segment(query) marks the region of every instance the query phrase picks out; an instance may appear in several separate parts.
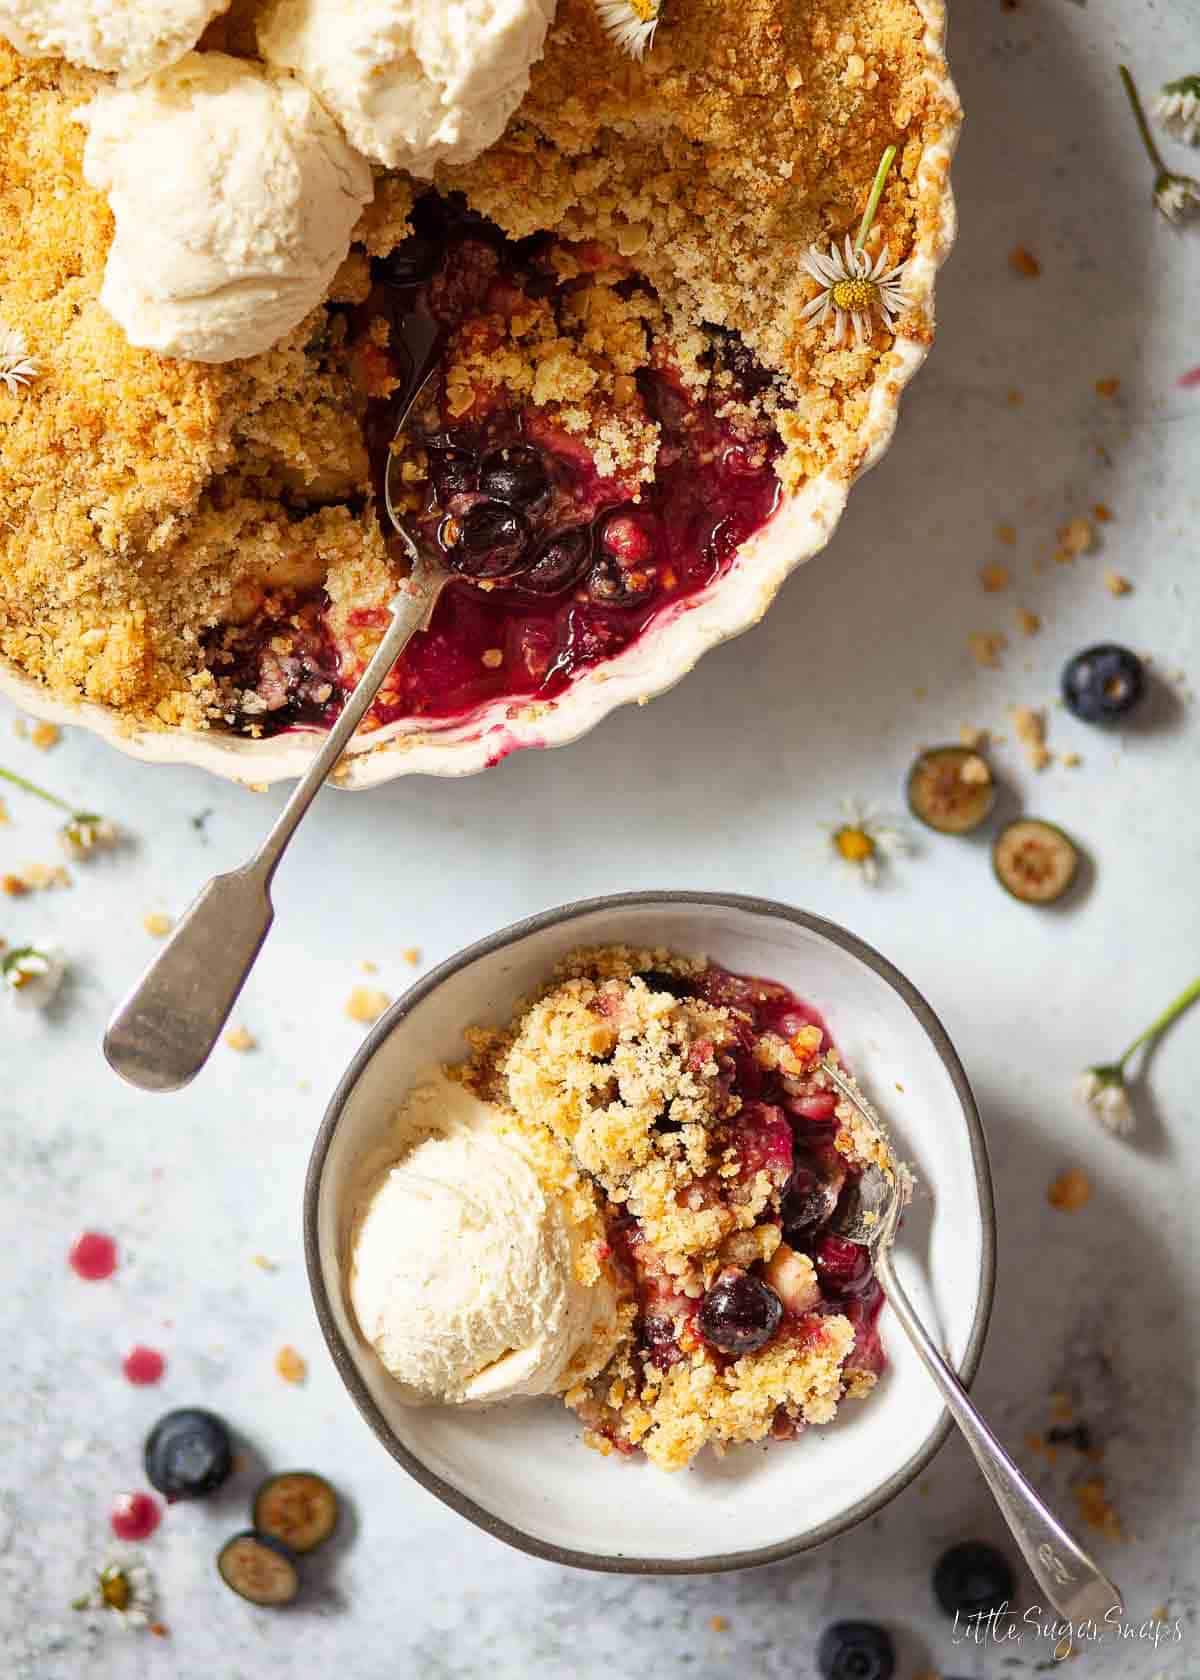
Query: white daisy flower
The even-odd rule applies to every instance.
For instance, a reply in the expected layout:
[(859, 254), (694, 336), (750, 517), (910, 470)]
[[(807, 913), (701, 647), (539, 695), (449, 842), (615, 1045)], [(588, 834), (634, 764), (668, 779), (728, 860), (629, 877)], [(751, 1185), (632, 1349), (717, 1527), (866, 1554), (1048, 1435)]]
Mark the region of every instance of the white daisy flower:
[(653, 44), (655, 34), (666, 0), (594, 0), (600, 23), (605, 32), (616, 45), (636, 60), (641, 61)]
[(1177, 225), (1195, 214), (1200, 205), (1200, 182), (1190, 177), (1163, 171), (1156, 180), (1154, 191), (1155, 203), (1161, 214), (1172, 224)]
[(1174, 138), (1191, 145), (1200, 144), (1200, 73), (1182, 77), (1165, 84), (1153, 108), (1160, 126)]
[(73, 815), (59, 830), (59, 838), (63, 848), (72, 859), (79, 861), (95, 850), (111, 849), (120, 840), (120, 830), (115, 823), (96, 814), (79, 812)]
[(134, 1631), (149, 1627), (154, 1617), (156, 1601), (155, 1585), (150, 1571), (135, 1554), (109, 1557), (98, 1573), (95, 1584), (89, 1593), (74, 1601), (74, 1609), (109, 1613), (126, 1629)]
[(852, 798), (841, 801), (842, 821), (824, 824), (835, 859), (858, 877), (864, 884), (872, 886), (878, 882), (882, 864), (888, 859), (908, 855), (913, 849), (905, 831)]
[(0, 382), (12, 395), (16, 395), (21, 387), (31, 382), (37, 375), (38, 370), (35, 361), (29, 356), (27, 342), (23, 332), (0, 324)]
[(1136, 1121), (1121, 1069), (1116, 1066), (1100, 1065), (1086, 1069), (1077, 1079), (1074, 1088), (1077, 1101), (1095, 1112), (1106, 1129), (1119, 1137), (1129, 1136), (1135, 1128)]
[(0, 962), (0, 976), (17, 1008), (29, 1010), (44, 1009), (52, 1002), (62, 983), (66, 970), (66, 964), (52, 947), (31, 945), (17, 948), (5, 954)]
[(1176, 225), (1192, 216), (1200, 207), (1200, 181), (1168, 170), (1149, 126), (1136, 85), (1127, 67), (1122, 64), (1119, 73), (1131, 106), (1142, 142), (1155, 171), (1154, 204), (1166, 220)]
[(834, 243), (826, 252), (814, 244), (801, 260), (801, 266), (823, 289), (801, 312), (801, 318), (821, 327), (832, 314), (836, 327), (832, 341), (835, 347), (845, 342), (847, 323), (852, 324), (856, 344), (861, 345), (872, 336), (872, 313), (877, 311), (890, 331), (894, 330), (895, 318), (904, 305), (904, 278), (907, 262), (889, 268), (890, 249), (885, 245), (873, 264), (866, 251), (854, 245), (847, 234), (842, 253)]

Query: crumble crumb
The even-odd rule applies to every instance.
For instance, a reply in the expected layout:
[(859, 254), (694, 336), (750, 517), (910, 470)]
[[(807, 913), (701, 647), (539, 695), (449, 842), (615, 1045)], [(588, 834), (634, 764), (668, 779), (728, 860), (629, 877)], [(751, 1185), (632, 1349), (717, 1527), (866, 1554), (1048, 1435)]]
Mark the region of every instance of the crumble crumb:
[(1094, 1476), (1076, 1485), (1072, 1490), (1081, 1518), (1085, 1524), (1109, 1540), (1118, 1541), (1122, 1539), (1122, 1530), (1118, 1516), (1107, 1497), (1104, 1477)]
[(30, 733), (29, 738), (32, 744), (41, 751), (48, 751), (58, 744), (61, 738), (61, 731), (57, 725), (49, 722), (42, 721), (36, 723)]
[(728, 1620), (724, 1615), (717, 1614), (710, 1617), (708, 1625), (711, 1631), (719, 1633), (727, 1630), (729, 1626)]
[(1015, 545), (1017, 538), (1017, 530), (1011, 523), (1000, 523), (994, 526), (994, 533), (996, 540), (1007, 546)]
[(279, 1268), (278, 1262), (271, 1259), (264, 1254), (260, 1253), (256, 1253), (253, 1257), (253, 1264), (260, 1270), (271, 1273), (276, 1272)]
[(1098, 502), (1092, 506), (1091, 511), (1094, 519), (1100, 523), (1106, 523), (1111, 521), (1113, 517), (1112, 511), (1106, 503)]
[(379, 1019), (390, 1005), (392, 1000), (388, 994), (379, 989), (361, 986), (357, 986), (352, 989), (345, 1006), (345, 1013), (351, 1019), (362, 1024), (372, 1024)]
[(1108, 569), (1105, 574), (1104, 582), (1106, 590), (1114, 597), (1120, 597), (1132, 592), (1133, 586), (1130, 580), (1114, 570)]
[(28, 727), (26, 721), (20, 717), (13, 718), (12, 727), (13, 733), (16, 738), (23, 740), (27, 738), (28, 732)]
[(307, 1363), (294, 1347), (284, 1344), (276, 1354), (274, 1363), (277, 1374), (286, 1382), (293, 1385), (303, 1384), (307, 1375)]
[(1006, 394), (1006, 400), (1009, 406), (1014, 407), (1019, 407), (1024, 405), (1024, 396), (1022, 391), (1015, 388), (1010, 388)]
[(1014, 731), (1025, 752), (1026, 759), (1032, 769), (1039, 770), (1045, 769), (1053, 757), (1045, 745), (1046, 723), (1044, 712), (1025, 706), (1018, 706), (1011, 709)]
[(985, 592), (990, 593), (1004, 591), (1008, 586), (1010, 579), (1009, 569), (1001, 563), (989, 563), (982, 568), (980, 575), (981, 584)]
[(1078, 1211), (1090, 1202), (1092, 1192), (1090, 1180), (1082, 1168), (1070, 1168), (1058, 1176), (1048, 1188), (1047, 1198), (1051, 1206), (1062, 1211)]
[(378, 973), (378, 964), (370, 960), (363, 960), (360, 964), (361, 971), (366, 974), (371, 975)]
[(1076, 516), (1057, 531), (1058, 546), (1055, 551), (1055, 559), (1060, 563), (1070, 563), (1081, 554), (1091, 551), (1095, 546), (1095, 531), (1090, 521), (1085, 516)]
[(959, 740), (961, 745), (973, 751), (978, 751), (984, 749), (988, 742), (988, 731), (983, 728), (979, 728), (963, 723), (959, 729)]
[(19, 876), (11, 873), (7, 873), (0, 877), (0, 890), (10, 897), (25, 896), (30, 890), (25, 881)]
[(1117, 396), (1121, 385), (1120, 377), (1108, 376), (1095, 381), (1095, 393), (1103, 399), (1111, 399)]
[(1017, 274), (1027, 278), (1036, 278), (1041, 275), (1042, 267), (1040, 262), (1027, 246), (1019, 243), (1010, 250), (1008, 260), (1011, 267)]
[(1063, 767), (1068, 768), (1074, 768), (1079, 767), (1082, 763), (1082, 759), (1080, 754), (1074, 751), (1069, 751), (1061, 754), (1059, 760)]
[(992, 773), (985, 760), (976, 754), (964, 760), (960, 767), (959, 774), (961, 781), (974, 785), (988, 785), (992, 779)]
[(1023, 633), (1027, 636), (1032, 636), (1038, 633), (1042, 627), (1042, 620), (1039, 615), (1025, 608), (1020, 608), (1017, 612), (1017, 621)]
[(152, 911), (144, 914), (142, 920), (144, 931), (149, 935), (156, 938), (163, 938), (170, 932), (173, 925), (172, 918), (164, 912), (158, 911)]
[(21, 879), (26, 889), (32, 891), (72, 887), (72, 878), (64, 866), (33, 863), (26, 866), (21, 875)]
[(244, 1025), (239, 1024), (228, 1030), (224, 1036), (224, 1043), (232, 1050), (243, 1053), (251, 1051), (257, 1048), (257, 1040)]
[(0, 798), (0, 826), (7, 826), (10, 822), (10, 818), (6, 804), (3, 798)]
[(1008, 644), (1006, 636), (1002, 632), (976, 631), (969, 634), (967, 638), (968, 651), (977, 664), (984, 668), (994, 668), (1000, 664), (1000, 656)]
[(418, 966), (421, 960), (421, 949), (418, 947), (410, 947), (404, 949), (401, 954), (404, 961), (411, 966), (415, 967)]

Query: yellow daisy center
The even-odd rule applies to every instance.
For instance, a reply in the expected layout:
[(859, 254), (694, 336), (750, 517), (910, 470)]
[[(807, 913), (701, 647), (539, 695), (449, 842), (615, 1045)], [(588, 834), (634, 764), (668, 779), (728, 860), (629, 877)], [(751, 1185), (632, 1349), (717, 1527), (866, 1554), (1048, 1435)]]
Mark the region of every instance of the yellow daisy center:
[(657, 18), (660, 0), (628, 0), (630, 9), (642, 23), (650, 23)]
[(832, 301), (837, 308), (850, 312), (861, 312), (869, 309), (878, 296), (878, 287), (874, 281), (863, 279), (846, 279), (836, 282), (831, 289)]
[(862, 864), (875, 855), (877, 849), (875, 841), (866, 831), (859, 827), (847, 826), (839, 829), (833, 836), (834, 844), (841, 858), (852, 864)]
[(101, 1583), (101, 1595), (106, 1606), (115, 1610), (124, 1611), (128, 1607), (131, 1595), (128, 1578), (120, 1571), (105, 1575)]

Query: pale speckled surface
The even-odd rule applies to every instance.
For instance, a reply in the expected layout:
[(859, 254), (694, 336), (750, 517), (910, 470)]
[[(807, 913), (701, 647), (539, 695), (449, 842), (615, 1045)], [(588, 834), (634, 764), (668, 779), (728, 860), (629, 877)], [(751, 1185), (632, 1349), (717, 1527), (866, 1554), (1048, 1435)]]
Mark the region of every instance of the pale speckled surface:
[[(1200, 1017), (1177, 1029), (1154, 1059), (1138, 1141), (1125, 1147), (1099, 1134), (1066, 1094), (1076, 1069), (1115, 1050), (1197, 967), (1197, 732), (1191, 705), (1159, 697), (1152, 726), (1108, 740), (1053, 712), (1051, 746), (1081, 751), (1085, 765), (1036, 777), (1002, 749), (1014, 793), (1080, 835), (1096, 865), (1084, 900), (1042, 917), (999, 896), (979, 845), (933, 841), (874, 897), (826, 870), (814, 825), (846, 791), (893, 804), (913, 747), (1050, 695), (1061, 658), (1087, 640), (1118, 635), (1173, 672), (1196, 658), (1195, 545), (1200, 398), (1172, 381), (1199, 360), (1200, 236), (1173, 234), (1154, 217), (1114, 70), (1128, 54), (1147, 85), (1195, 66), (1195, 3), (959, 0), (949, 46), (969, 118), (956, 170), (963, 233), (940, 292), (941, 342), (910, 395), (894, 450), (856, 494), (832, 548), (794, 579), (760, 630), (715, 654), (675, 693), (559, 754), (523, 757), (464, 785), (412, 781), (361, 799), (327, 795), (278, 882), (280, 920), (240, 1012), (261, 1046), (245, 1057), (223, 1049), (190, 1093), (161, 1100), (129, 1094), (105, 1070), (96, 1045), (107, 1010), (149, 951), (142, 912), (181, 909), (206, 872), (242, 858), (275, 803), (191, 774), (132, 766), (80, 736), (43, 758), (0, 725), (1, 758), (125, 820), (137, 849), (78, 870), (74, 892), (0, 905), (0, 933), (54, 933), (72, 955), (73, 982), (52, 1018), (27, 1035), (0, 1024), (6, 1402), (0, 1427), (0, 1623), (6, 1671), (23, 1680), (300, 1680), (337, 1664), (358, 1680), (539, 1677), (810, 1675), (814, 1634), (833, 1613), (872, 1613), (897, 1630), (901, 1675), (1019, 1676), (1050, 1660), (1050, 1641), (956, 1647), (928, 1595), (929, 1565), (944, 1542), (1001, 1529), (957, 1444), (872, 1525), (795, 1564), (752, 1575), (676, 1582), (593, 1578), (527, 1560), (472, 1531), (402, 1477), (343, 1399), (312, 1319), (299, 1248), (299, 1199), (307, 1149), (325, 1099), (361, 1032), (340, 1011), (366, 957), (393, 993), (412, 975), (399, 951), (419, 944), (430, 961), (517, 915), (582, 894), (653, 885), (741, 889), (790, 899), (848, 923), (902, 966), (941, 1012), (974, 1080), (994, 1154), (1002, 1239), (999, 1297), (978, 1391), (1009, 1443), (1067, 1509), (1080, 1462), (1067, 1450), (1050, 1469), (1023, 1445), (1068, 1369), (1084, 1371), (1083, 1414), (1109, 1441), (1103, 1469), (1128, 1538), (1098, 1545), (1139, 1621), (1159, 1604), (1188, 1619), (1182, 1644), (1093, 1647), (1077, 1670), (1092, 1677), (1200, 1674), (1196, 1600), (1196, 1245), (1183, 1203), (1200, 1068)], [(159, 1409), (191, 1400), (223, 1409), (274, 1467), (311, 1462), (344, 1488), (356, 1532), (318, 1574), (308, 1605), (274, 1618), (233, 1600), (211, 1573), (215, 1543), (243, 1521), (249, 1473), (213, 1507), (174, 1507), (147, 1549), (161, 1584), (170, 1640), (89, 1639), (65, 1607), (104, 1540), (110, 1495), (139, 1481), (139, 1440)], [(1102, 553), (1033, 577), (1030, 564), (1062, 518), (1100, 499), (1115, 510)], [(119, 1234), (125, 1263), (113, 1284), (83, 1286), (63, 1264), (70, 1238), (87, 1222)], [(1042, 637), (1013, 643), (1002, 672), (977, 672), (963, 649), (969, 629), (1008, 628), (1017, 601), (1044, 614)], [(53, 819), (13, 794), (0, 869), (51, 855)], [(171, 1364), (159, 1391), (130, 1390), (117, 1364), (135, 1338), (165, 1347)], [(1091, 1206), (1071, 1216), (1047, 1208), (1044, 1187), (1062, 1166), (1085, 1163), (1096, 1186)], [(270, 1366), (285, 1339), (311, 1360), (308, 1385), (289, 1389)], [(1009, 560), (1021, 589), (986, 598), (975, 575), (988, 558)], [(1015, 277), (1005, 255), (1020, 240), (1044, 262), (1039, 282)], [(1107, 563), (1134, 579), (1136, 593), (1114, 603), (1099, 581)], [(1019, 528), (1014, 552), (993, 543), (996, 521)], [(1120, 399), (1102, 403), (1094, 379), (1120, 376)]]

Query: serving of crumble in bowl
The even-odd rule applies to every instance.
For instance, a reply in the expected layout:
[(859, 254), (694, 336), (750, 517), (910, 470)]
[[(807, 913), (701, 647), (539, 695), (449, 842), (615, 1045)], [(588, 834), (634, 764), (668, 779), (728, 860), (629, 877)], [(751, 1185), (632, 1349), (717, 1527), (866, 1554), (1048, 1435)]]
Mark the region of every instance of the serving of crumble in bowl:
[[(390, 1455), (443, 1502), (498, 1538), (554, 1561), (614, 1572), (703, 1572), (771, 1562), (818, 1544), (876, 1512), (925, 1466), (950, 1428), (934, 1389), (882, 1300), (866, 1254), (836, 1235), (836, 1212), (880, 1144), (824, 1074), (829, 1058), (881, 1109), (893, 1149), (917, 1182), (896, 1247), (903, 1282), (966, 1383), (980, 1359), (994, 1286), (994, 1215), (986, 1148), (971, 1091), (947, 1035), (926, 1002), (891, 964), (843, 928), (785, 905), (725, 894), (641, 892), (569, 905), (531, 918), (462, 951), (415, 985), (376, 1025), (333, 1095), (314, 1147), (304, 1197), (306, 1259), (320, 1326), (349, 1395)], [(554, 1205), (571, 1232), (575, 1290), (591, 1291), (589, 1309), (555, 1321), (551, 1361), (516, 1302), (480, 1308), (470, 1284), (476, 1229), (496, 1241), (487, 1177), (500, 1142), (534, 1175), (518, 1203)], [(454, 1132), (457, 1189), (424, 1133), (411, 1184), (398, 1169), (363, 1250), (363, 1168), (395, 1148), (397, 1113), (431, 1093), (430, 1068), (493, 1120), (478, 1169), (469, 1166), (475, 1133)], [(466, 1223), (447, 1245), (405, 1196), (424, 1194), (439, 1179)], [(430, 1348), (436, 1370), (469, 1353), (481, 1364), (466, 1388), (434, 1385), (418, 1396), (398, 1378), (422, 1380)], [(514, 1292), (546, 1297), (547, 1268), (529, 1294), (531, 1248), (514, 1273)], [(519, 1251), (537, 1222), (522, 1215)]]
[[(955, 234), (949, 168), (960, 112), (946, 69), (942, 0), (697, 0), (668, 9), (641, 63), (606, 39), (591, 0), (561, 0), (529, 89), (499, 140), (470, 163), (438, 163), (430, 183), (382, 169), (325, 303), (272, 349), (220, 365), (177, 360), (132, 346), (99, 301), (113, 218), (83, 177), (85, 133), (75, 116), (107, 78), (0, 47), (0, 225), (6, 252), (0, 320), (30, 371), (0, 386), (0, 690), (33, 715), (85, 725), (136, 758), (192, 764), (255, 784), (299, 775), (378, 640), (407, 552), (380, 516), (383, 465), (395, 454), (405, 528), (454, 569), (432, 622), (400, 659), (344, 764), (341, 786), (366, 787), (405, 773), (473, 773), (518, 748), (569, 743), (618, 705), (655, 696), (680, 679), (707, 649), (757, 623), (792, 570), (827, 544), (854, 482), (891, 440), (901, 392), (933, 341), (933, 280)], [(406, 374), (399, 316), (416, 308), (438, 327), (440, 366), (401, 435), (394, 432)], [(202, 52), (242, 54), (251, 6), (237, 5), (204, 36)], [(880, 194), (864, 220), (878, 166), (896, 148)]]

